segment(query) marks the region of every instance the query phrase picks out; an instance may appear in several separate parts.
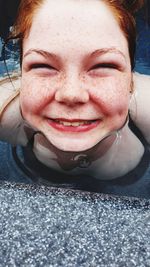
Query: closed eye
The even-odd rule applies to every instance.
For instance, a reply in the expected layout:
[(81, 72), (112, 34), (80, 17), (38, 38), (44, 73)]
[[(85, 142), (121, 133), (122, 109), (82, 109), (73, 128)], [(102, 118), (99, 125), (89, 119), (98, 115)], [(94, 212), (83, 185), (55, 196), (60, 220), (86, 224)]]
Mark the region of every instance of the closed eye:
[(92, 67), (91, 70), (95, 69), (104, 68), (117, 69), (118, 69), (118, 65), (111, 63), (99, 63), (101, 64), (97, 64)]
[(50, 65), (41, 63), (36, 63), (38, 64), (32, 64), (31, 67), (33, 69), (38, 69), (43, 68), (44, 70), (44, 68), (53, 70), (57, 70), (55, 68)]
[(93, 65), (89, 70), (89, 74), (94, 77), (108, 77), (113, 75), (117, 75), (115, 74), (119, 72), (117, 71), (121, 71), (121, 65), (115, 63), (107, 62), (109, 63), (105, 62), (107, 63), (103, 62), (105, 63), (101, 63)]

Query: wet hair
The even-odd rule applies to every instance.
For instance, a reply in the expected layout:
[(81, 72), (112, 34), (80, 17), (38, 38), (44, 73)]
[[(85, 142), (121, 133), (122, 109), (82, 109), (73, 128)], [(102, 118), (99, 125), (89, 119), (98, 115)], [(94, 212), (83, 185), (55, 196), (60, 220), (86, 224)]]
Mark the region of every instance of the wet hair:
[[(100, 0), (98, 1), (102, 1), (108, 5), (111, 9), (114, 15), (117, 20), (120, 27), (128, 42), (129, 52), (132, 71), (134, 67), (135, 58), (136, 40), (136, 29), (135, 18), (134, 16), (140, 7), (141, 8), (144, 3), (144, 0)], [(33, 18), (36, 13), (44, 3), (45, 0), (21, 0), (20, 5), (18, 11), (18, 15), (12, 31), (10, 35), (11, 40), (12, 39), (18, 39), (20, 48), (20, 61), (22, 61), (22, 47), (24, 38), (27, 37), (29, 32), (32, 25)]]

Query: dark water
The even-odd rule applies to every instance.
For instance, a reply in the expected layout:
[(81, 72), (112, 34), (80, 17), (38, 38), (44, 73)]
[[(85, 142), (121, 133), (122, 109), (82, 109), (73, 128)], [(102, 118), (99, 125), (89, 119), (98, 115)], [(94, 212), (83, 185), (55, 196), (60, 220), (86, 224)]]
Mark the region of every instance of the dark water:
[[(150, 25), (148, 25), (148, 21), (146, 19), (145, 21), (145, 16), (146, 15), (141, 12), (138, 16), (137, 21), (137, 33), (138, 31), (137, 38), (137, 43), (136, 58), (136, 62), (135, 71), (146, 74), (150, 75)], [(8, 44), (5, 55), (8, 71), (11, 72), (19, 69), (19, 57), (16, 46), (13, 42)], [(2, 41), (0, 38), (0, 76), (8, 75), (7, 74), (7, 72), (6, 67), (3, 61), (2, 48)]]
[(150, 22), (148, 22), (148, 17), (146, 21), (144, 14), (140, 13), (137, 19), (137, 39), (136, 58), (136, 65), (135, 70), (141, 73), (149, 74), (150, 76)]

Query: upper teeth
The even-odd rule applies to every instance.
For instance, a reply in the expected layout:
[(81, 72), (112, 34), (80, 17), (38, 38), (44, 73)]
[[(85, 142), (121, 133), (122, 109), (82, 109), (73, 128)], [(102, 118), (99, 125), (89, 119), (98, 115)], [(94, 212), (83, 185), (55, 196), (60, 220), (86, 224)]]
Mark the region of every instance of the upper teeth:
[(74, 122), (62, 121), (56, 120), (56, 122), (61, 124), (65, 126), (72, 126), (76, 127), (82, 125), (92, 123), (89, 121), (78, 122)]

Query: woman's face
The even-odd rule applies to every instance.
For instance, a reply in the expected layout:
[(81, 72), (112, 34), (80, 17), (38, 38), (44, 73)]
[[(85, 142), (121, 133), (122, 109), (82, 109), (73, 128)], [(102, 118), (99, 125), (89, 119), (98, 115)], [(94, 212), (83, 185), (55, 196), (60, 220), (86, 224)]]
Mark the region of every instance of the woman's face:
[(131, 83), (131, 69), (127, 42), (112, 12), (102, 1), (96, 0), (84, 0), (80, 1), (70, 0), (47, 0), (34, 17), (31, 29), (23, 44), (22, 81), (20, 100), (23, 115), (27, 122), (39, 131), (41, 131), (51, 143), (61, 150), (70, 151), (82, 151), (91, 148), (112, 131), (119, 129), (124, 123), (128, 112), (129, 98), (129, 94)]

